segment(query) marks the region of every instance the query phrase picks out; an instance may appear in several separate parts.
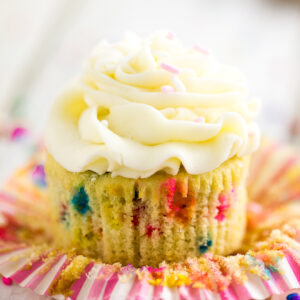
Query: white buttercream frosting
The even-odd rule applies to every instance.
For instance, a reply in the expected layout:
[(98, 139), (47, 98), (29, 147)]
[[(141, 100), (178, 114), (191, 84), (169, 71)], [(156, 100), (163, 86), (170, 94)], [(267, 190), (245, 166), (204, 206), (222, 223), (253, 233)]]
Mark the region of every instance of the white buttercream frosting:
[(147, 177), (161, 170), (173, 175), (177, 174), (181, 164), (189, 174), (201, 174), (212, 170), (235, 155), (244, 156), (256, 150), (259, 144), (260, 136), (259, 129), (254, 121), (258, 108), (257, 102), (248, 100), (246, 84), (242, 75), (233, 67), (221, 64), (212, 56), (196, 47), (184, 48), (177, 39), (165, 32), (159, 32), (146, 39), (141, 39), (133, 34), (127, 34), (122, 41), (114, 44), (103, 42), (98, 45), (86, 62), (82, 76), (71, 84), (58, 98), (50, 114), (46, 130), (46, 148), (62, 166), (72, 172), (94, 171), (100, 174), (111, 172), (112, 176), (120, 176), (132, 178)]

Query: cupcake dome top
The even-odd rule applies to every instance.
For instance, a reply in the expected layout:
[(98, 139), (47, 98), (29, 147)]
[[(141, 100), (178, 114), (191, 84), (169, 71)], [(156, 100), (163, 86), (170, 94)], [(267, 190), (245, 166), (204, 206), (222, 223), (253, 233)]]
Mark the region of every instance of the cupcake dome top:
[(113, 44), (103, 41), (94, 50), (86, 62), (81, 76), (70, 85), (58, 98), (50, 114), (46, 131), (46, 148), (62, 166), (73, 173), (91, 170), (100, 174), (111, 172), (112, 176), (120, 176), (132, 178), (147, 177), (161, 170), (173, 175), (177, 174), (181, 164), (189, 174), (201, 174), (212, 170), (235, 155), (242, 156), (250, 153), (257, 149), (259, 142), (259, 130), (254, 121), (257, 111), (257, 101), (248, 101), (246, 84), (242, 75), (233, 67), (221, 64), (212, 56), (198, 46), (184, 47), (174, 35), (168, 32), (158, 32), (143, 40), (134, 34), (126, 34), (122, 41)]

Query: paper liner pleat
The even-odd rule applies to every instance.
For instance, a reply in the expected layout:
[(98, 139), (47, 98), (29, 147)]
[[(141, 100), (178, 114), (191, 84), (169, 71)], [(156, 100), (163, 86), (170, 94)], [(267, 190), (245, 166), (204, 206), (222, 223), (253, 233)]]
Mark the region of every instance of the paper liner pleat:
[[(220, 291), (219, 293), (204, 289), (200, 289), (189, 286), (183, 286), (170, 288), (165, 286), (154, 286), (150, 284), (145, 280), (140, 280), (135, 276), (126, 282), (122, 282), (116, 272), (109, 274), (105, 274), (105, 266), (93, 262), (87, 265), (84, 271), (79, 278), (73, 284), (71, 288), (72, 292), (70, 299), (112, 299), (119, 300), (124, 299), (128, 300), (137, 299), (141, 300), (176, 299), (196, 300), (201, 299), (212, 300), (210, 299), (231, 300), (265, 299), (274, 294), (278, 294), (296, 288), (300, 288), (300, 267), (291, 255), (287, 255), (278, 262), (280, 270), (276, 272), (270, 272), (270, 277), (267, 281), (252, 273), (247, 274), (248, 280), (241, 285), (234, 281), (224, 290)], [(24, 249), (19, 249), (6, 253), (1, 253), (0, 258), (0, 271), (5, 277), (10, 277), (18, 284), (23, 287), (29, 288), (41, 295), (47, 295), (50, 287), (62, 272), (68, 262), (67, 255), (58, 255), (49, 259), (44, 259), (48, 256), (45, 254), (28, 264), (30, 256), (30, 249), (26, 248)], [(29, 257), (25, 257), (28, 252)]]

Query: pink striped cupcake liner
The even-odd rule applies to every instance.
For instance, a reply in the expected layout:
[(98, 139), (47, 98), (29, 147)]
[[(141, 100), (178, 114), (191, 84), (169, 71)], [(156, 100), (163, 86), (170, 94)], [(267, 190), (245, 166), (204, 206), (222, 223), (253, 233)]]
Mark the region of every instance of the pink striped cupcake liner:
[[(4, 277), (11, 278), (14, 284), (30, 289), (40, 295), (51, 296), (57, 299), (114, 300), (158, 300), (163, 299), (194, 300), (234, 300), (265, 299), (273, 295), (278, 295), (300, 286), (300, 199), (300, 160), (294, 151), (287, 147), (271, 141), (264, 141), (263, 146), (253, 159), (249, 181), (249, 223), (243, 253), (225, 257), (208, 254), (201, 258), (190, 258), (183, 262), (169, 265), (162, 263), (159, 268), (146, 267), (136, 268), (132, 266), (108, 265), (77, 254), (72, 251), (54, 249), (49, 242), (49, 234), (46, 225), (49, 219), (45, 190), (46, 186), (43, 180), (43, 155), (35, 155), (26, 166), (19, 170), (8, 181), (0, 193), (0, 272)], [(26, 238), (24, 232), (32, 234), (33, 242)], [(24, 221), (34, 217), (34, 226)]]
[[(232, 279), (229, 285), (220, 290), (211, 290), (207, 288), (200, 288), (189, 285), (182, 285), (173, 287), (161, 285), (153, 285), (143, 278), (139, 278), (136, 273), (124, 280), (121, 269), (119, 272), (105, 273), (106, 265), (94, 262), (89, 263), (84, 269), (80, 276), (70, 286), (69, 296), (60, 295), (61, 299), (129, 299), (127, 300), (136, 299), (144, 300), (153, 299), (184, 299), (188, 300), (195, 299), (245, 300), (252, 299), (265, 299), (271, 295), (278, 294), (300, 287), (300, 264), (291, 256), (286, 254), (278, 261), (277, 270), (269, 272), (269, 276), (265, 278), (259, 274), (252, 273), (251, 268), (245, 273), (246, 279), (242, 282)], [(28, 247), (19, 249), (17, 243), (15, 249), (11, 247), (9, 250), (1, 252), (0, 259), (0, 272), (3, 276), (11, 278), (15, 283), (22, 287), (30, 289), (41, 295), (54, 295), (50, 292), (53, 285), (67, 267), (75, 259), (68, 257), (68, 254), (59, 254), (48, 259), (46, 252), (32, 261), (31, 255), (35, 253), (36, 249)], [(137, 273), (138, 270), (133, 270)]]

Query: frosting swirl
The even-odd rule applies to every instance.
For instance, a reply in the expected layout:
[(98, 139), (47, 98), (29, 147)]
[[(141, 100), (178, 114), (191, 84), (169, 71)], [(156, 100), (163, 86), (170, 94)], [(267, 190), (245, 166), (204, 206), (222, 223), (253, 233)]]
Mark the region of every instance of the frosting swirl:
[(248, 101), (245, 80), (235, 68), (221, 64), (212, 56), (197, 47), (184, 48), (177, 39), (165, 32), (159, 32), (144, 40), (133, 34), (127, 34), (122, 41), (114, 44), (103, 42), (98, 45), (86, 62), (82, 76), (70, 85), (68, 89), (59, 96), (50, 114), (46, 130), (46, 148), (63, 167), (72, 172), (91, 170), (100, 174), (111, 172), (113, 177), (118, 175), (131, 178), (148, 177), (158, 171), (163, 170), (173, 175), (177, 174), (181, 164), (189, 174), (198, 174), (210, 171), (235, 155), (242, 156), (250, 153), (258, 148), (260, 136), (259, 129), (254, 122), (258, 109), (257, 101)]

